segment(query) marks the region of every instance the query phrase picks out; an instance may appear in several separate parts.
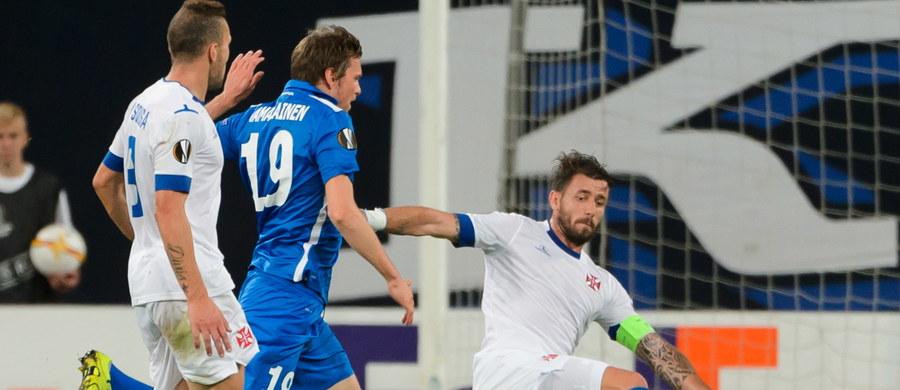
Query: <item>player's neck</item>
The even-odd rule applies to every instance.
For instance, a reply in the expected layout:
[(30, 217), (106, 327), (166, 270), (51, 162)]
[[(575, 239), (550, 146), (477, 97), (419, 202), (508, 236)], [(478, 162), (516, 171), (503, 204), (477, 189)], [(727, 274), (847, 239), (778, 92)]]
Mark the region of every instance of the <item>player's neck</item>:
[(336, 99), (334, 88), (329, 86), (323, 79), (321, 79), (313, 85), (315, 87), (326, 94)]
[(205, 101), (209, 80), (209, 69), (208, 65), (196, 61), (191, 63), (174, 64), (165, 79), (169, 81), (177, 81), (189, 90), (194, 96), (202, 101)]
[(26, 165), (25, 162), (20, 160), (21, 161), (5, 162), (0, 162), (0, 176), (11, 178), (15, 178), (20, 176), (24, 174)]
[(552, 217), (548, 220), (552, 231), (561, 242), (567, 247), (571, 250), (575, 252), (580, 253), (585, 244), (576, 245), (570, 240), (567, 237), (562, 231), (557, 223), (555, 218)]

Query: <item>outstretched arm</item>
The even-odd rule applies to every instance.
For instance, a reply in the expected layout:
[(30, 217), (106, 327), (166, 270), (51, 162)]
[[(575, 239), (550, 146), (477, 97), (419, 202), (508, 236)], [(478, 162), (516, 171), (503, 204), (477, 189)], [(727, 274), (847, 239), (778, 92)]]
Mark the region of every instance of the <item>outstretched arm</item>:
[[(372, 226), (387, 233), (395, 235), (428, 236), (445, 239), (455, 243), (459, 241), (459, 223), (457, 215), (425, 207), (413, 206), (387, 208), (383, 210), (367, 210), (366, 214)], [(372, 223), (373, 219), (379, 219), (378, 212), (383, 212), (385, 220), (383, 229)]]
[(652, 368), (654, 372), (676, 390), (683, 389), (710, 389), (697, 374), (688, 359), (674, 346), (657, 333), (647, 333), (640, 341), (635, 351), (637, 355)]
[(325, 185), (327, 209), (328, 217), (337, 228), (350, 246), (365, 259), (380, 273), (387, 283), (389, 292), (392, 298), (406, 310), (402, 320), (404, 325), (411, 325), (413, 321), (414, 307), (414, 299), (410, 287), (412, 280), (404, 280), (388, 256), (374, 232), (367, 223), (366, 218), (360, 212), (353, 196), (353, 187), (348, 175), (338, 175), (328, 180)]

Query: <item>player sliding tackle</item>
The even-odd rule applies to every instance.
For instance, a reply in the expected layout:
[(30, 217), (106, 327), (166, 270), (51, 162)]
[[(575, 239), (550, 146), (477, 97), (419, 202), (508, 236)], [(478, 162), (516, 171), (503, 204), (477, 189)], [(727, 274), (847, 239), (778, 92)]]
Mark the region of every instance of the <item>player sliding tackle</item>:
[(604, 167), (592, 156), (573, 151), (559, 156), (552, 177), (552, 189), (548, 197), (553, 213), (548, 221), (537, 221), (520, 215), (496, 212), (489, 214), (453, 214), (423, 207), (400, 207), (365, 211), (369, 223), (376, 230), (398, 235), (429, 236), (450, 240), (456, 247), (478, 247), (485, 253), (485, 273), (483, 307), (486, 331), (481, 350), (474, 357), (474, 389), (630, 389), (647, 387), (647, 381), (638, 373), (613, 367), (604, 362), (572, 356), (576, 345), (592, 321), (599, 323), (609, 336), (634, 352), (675, 389), (708, 389), (685, 356), (659, 335), (634, 310), (632, 301), (622, 286), (610, 273), (594, 264), (583, 248), (596, 232), (609, 198), (610, 178)]

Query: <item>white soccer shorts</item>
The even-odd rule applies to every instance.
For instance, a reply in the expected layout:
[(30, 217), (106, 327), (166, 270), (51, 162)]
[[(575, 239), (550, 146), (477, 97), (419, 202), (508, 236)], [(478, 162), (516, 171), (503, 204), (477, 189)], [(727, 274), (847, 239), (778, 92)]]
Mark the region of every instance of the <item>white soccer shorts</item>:
[(497, 351), (481, 351), (474, 356), (474, 381), (473, 390), (572, 390), (576, 389), (593, 390), (600, 389), (604, 372), (609, 365), (600, 361), (568, 355), (557, 355), (553, 354), (541, 355), (519, 350), (501, 350)]
[(172, 390), (183, 378), (189, 381), (205, 385), (210, 385), (220, 382), (237, 372), (237, 364), (246, 365), (259, 350), (258, 346), (239, 303), (233, 294), (229, 292), (212, 298), (228, 322), (231, 329), (229, 335), (232, 351), (221, 358), (213, 345), (213, 356), (207, 356), (202, 341), (199, 349), (194, 348), (192, 332), (187, 315), (187, 301), (158, 301), (135, 307), (139, 331), (149, 353), (151, 379), (157, 390)]

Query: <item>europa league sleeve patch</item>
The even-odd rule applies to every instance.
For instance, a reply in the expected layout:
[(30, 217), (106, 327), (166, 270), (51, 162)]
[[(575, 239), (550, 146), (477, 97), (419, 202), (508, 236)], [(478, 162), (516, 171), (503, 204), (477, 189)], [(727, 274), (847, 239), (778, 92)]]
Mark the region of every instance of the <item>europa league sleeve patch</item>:
[(181, 139), (183, 140), (178, 141), (173, 148), (173, 155), (176, 161), (186, 165), (189, 160), (191, 155), (192, 147), (190, 141), (186, 139)]
[(340, 145), (344, 148), (349, 150), (353, 150), (357, 149), (357, 143), (355, 138), (355, 134), (351, 128), (345, 128), (338, 132), (337, 138)]

